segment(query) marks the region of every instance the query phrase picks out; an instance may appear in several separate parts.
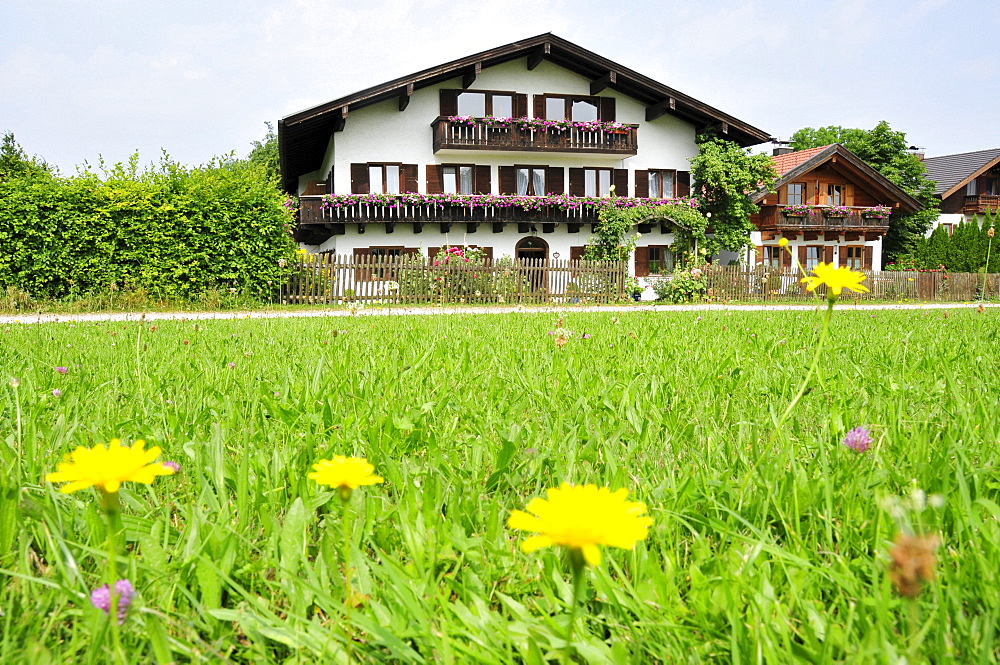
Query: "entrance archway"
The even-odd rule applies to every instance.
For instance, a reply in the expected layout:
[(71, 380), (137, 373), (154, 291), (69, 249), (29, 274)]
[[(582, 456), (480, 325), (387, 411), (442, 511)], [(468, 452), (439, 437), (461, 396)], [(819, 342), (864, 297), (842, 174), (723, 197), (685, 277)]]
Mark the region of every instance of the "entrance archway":
[(515, 246), (515, 257), (525, 270), (527, 279), (532, 292), (538, 292), (545, 286), (543, 265), (548, 256), (548, 243), (538, 236), (527, 236), (518, 241)]

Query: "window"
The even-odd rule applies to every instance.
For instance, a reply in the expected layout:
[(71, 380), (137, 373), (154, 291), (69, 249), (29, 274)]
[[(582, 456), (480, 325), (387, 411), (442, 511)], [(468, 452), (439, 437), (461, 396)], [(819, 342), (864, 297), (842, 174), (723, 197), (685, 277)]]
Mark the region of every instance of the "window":
[(799, 205), (804, 203), (805, 195), (805, 183), (791, 183), (787, 185), (787, 196), (786, 205)]
[(784, 250), (779, 246), (763, 246), (763, 264), (768, 267), (773, 268), (780, 268), (782, 256), (781, 253)]
[(648, 246), (649, 274), (662, 274), (672, 272), (674, 265), (673, 254), (668, 246)]
[(823, 247), (821, 246), (805, 246), (805, 264), (804, 268), (807, 272), (815, 269), (818, 264), (822, 261)]
[(649, 170), (649, 191), (648, 193), (650, 198), (668, 198), (674, 196), (674, 191), (675, 171), (671, 170)]
[(386, 193), (388, 194), (399, 193), (401, 190), (401, 165), (397, 164), (368, 164), (369, 178), (369, 193), (376, 194)]
[(603, 197), (609, 195), (612, 182), (612, 169), (599, 169), (589, 168), (583, 169), (584, 175), (584, 196), (591, 197)]
[(543, 196), (546, 192), (545, 185), (545, 175), (546, 171), (544, 167), (533, 168), (529, 167), (517, 167), (515, 170), (516, 184), (516, 191), (517, 195)]
[[(576, 122), (594, 121), (599, 119), (613, 120), (613, 118), (600, 118), (600, 102), (601, 98), (589, 96), (576, 96), (544, 95), (544, 118), (550, 120), (568, 120)], [(536, 112), (540, 109), (536, 105)]]
[(861, 270), (863, 267), (863, 246), (846, 246), (842, 247), (841, 266), (845, 266), (854, 270)]
[(443, 193), (452, 194), (463, 194), (461, 195), (473, 194), (474, 184), (474, 167), (470, 165), (454, 165), (450, 166), (443, 166), (442, 171), (442, 183)]
[(461, 116), (484, 117), (488, 116), (503, 117), (513, 117), (514, 93), (508, 92), (464, 91), (457, 94), (457, 114)]
[(966, 189), (966, 196), (974, 196), (977, 194), (976, 181), (972, 180), (967, 184)]
[(827, 189), (826, 205), (833, 206), (844, 205), (844, 199), (843, 195), (844, 189), (843, 185), (828, 184)]
[(992, 196), (1000, 194), (1000, 180), (992, 178), (983, 178), (982, 194)]

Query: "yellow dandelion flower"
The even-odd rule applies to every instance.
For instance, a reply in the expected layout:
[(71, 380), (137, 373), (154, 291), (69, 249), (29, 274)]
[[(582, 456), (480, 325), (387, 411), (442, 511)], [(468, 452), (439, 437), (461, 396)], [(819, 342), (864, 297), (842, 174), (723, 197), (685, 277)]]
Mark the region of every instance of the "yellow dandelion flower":
[(788, 239), (783, 237), (778, 242), (779, 247), (785, 248), (789, 245), (789, 241)]
[(815, 277), (806, 277), (799, 281), (806, 284), (807, 290), (813, 291), (822, 284), (826, 284), (834, 296), (839, 296), (844, 288), (857, 292), (869, 292), (868, 288), (860, 284), (867, 276), (843, 266), (835, 268), (832, 264), (819, 263), (814, 270)]
[(547, 489), (547, 499), (535, 498), (528, 503), (525, 511), (514, 510), (508, 521), (509, 528), (539, 533), (523, 541), (521, 547), (526, 552), (553, 545), (558, 545), (578, 550), (589, 565), (597, 566), (601, 560), (600, 545), (632, 549), (637, 541), (646, 539), (653, 518), (643, 515), (648, 510), (643, 502), (627, 502), (627, 489), (613, 491), (605, 487), (599, 488), (593, 484), (578, 486), (562, 483), (560, 487)]
[(47, 482), (69, 482), (59, 490), (67, 494), (96, 485), (108, 493), (116, 493), (123, 482), (136, 482), (150, 485), (157, 476), (175, 474), (174, 467), (153, 461), (162, 453), (160, 448), (155, 446), (146, 451), (144, 440), (138, 440), (130, 447), (122, 446), (120, 439), (112, 439), (106, 448), (103, 443), (91, 448), (80, 447), (65, 457), (65, 461), (59, 464), (57, 472), (46, 475)]
[(337, 455), (331, 460), (321, 460), (313, 466), (314, 472), (307, 476), (321, 485), (327, 485), (336, 489), (347, 490), (353, 490), (360, 486), (383, 483), (384, 479), (373, 474), (374, 468), (365, 458), (351, 458)]

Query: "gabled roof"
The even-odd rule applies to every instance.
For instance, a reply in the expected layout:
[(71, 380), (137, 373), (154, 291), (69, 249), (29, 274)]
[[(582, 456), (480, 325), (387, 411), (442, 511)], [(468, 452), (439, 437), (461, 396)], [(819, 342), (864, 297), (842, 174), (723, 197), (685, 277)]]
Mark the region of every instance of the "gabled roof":
[(461, 87), (468, 87), (481, 69), (521, 58), (528, 58), (527, 67), (532, 69), (544, 59), (592, 80), (592, 95), (609, 88), (630, 96), (647, 106), (646, 119), (651, 120), (667, 113), (694, 124), (699, 132), (714, 128), (720, 129), (723, 136), (743, 146), (753, 145), (770, 140), (768, 133), (678, 91), (550, 33), (537, 36), (481, 52), (380, 84), (285, 117), (279, 123), (278, 131), (283, 185), (291, 191), (298, 175), (320, 168), (331, 132), (342, 127), (350, 111), (390, 99), (400, 98), (400, 108), (405, 108), (407, 98), (416, 90), (461, 77)]
[(831, 161), (836, 161), (837, 169), (843, 172), (857, 182), (863, 182), (865, 187), (881, 198), (884, 203), (898, 202), (902, 212), (911, 213), (920, 210), (924, 207), (914, 198), (841, 144), (832, 144), (827, 146), (823, 146), (772, 157), (779, 178), (770, 189), (761, 189), (751, 195), (751, 201), (757, 203), (769, 193), (789, 183), (806, 176), (810, 172)]
[(954, 193), (969, 182), (994, 166), (1000, 163), (1000, 148), (990, 149), (942, 156), (924, 159), (924, 163), (927, 169), (926, 179), (936, 182), (935, 194), (943, 199)]

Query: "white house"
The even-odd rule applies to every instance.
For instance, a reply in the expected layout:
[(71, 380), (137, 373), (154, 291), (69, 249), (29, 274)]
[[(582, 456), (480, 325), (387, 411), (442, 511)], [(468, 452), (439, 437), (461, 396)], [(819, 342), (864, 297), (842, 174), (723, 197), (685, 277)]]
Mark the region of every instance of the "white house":
[[(310, 252), (363, 255), (425, 254), (447, 245), (477, 246), (493, 257), (578, 259), (613, 185), (616, 205), (633, 205), (649, 200), (690, 196), (689, 159), (697, 154), (696, 135), (710, 131), (746, 147), (769, 140), (768, 133), (673, 89), (552, 34), (547, 33), (427, 69), (288, 116), (278, 123), (284, 188), (300, 197), (300, 222), (295, 238)], [(643, 228), (632, 268), (639, 277), (672, 268), (668, 247), (674, 240), (669, 225)]]

